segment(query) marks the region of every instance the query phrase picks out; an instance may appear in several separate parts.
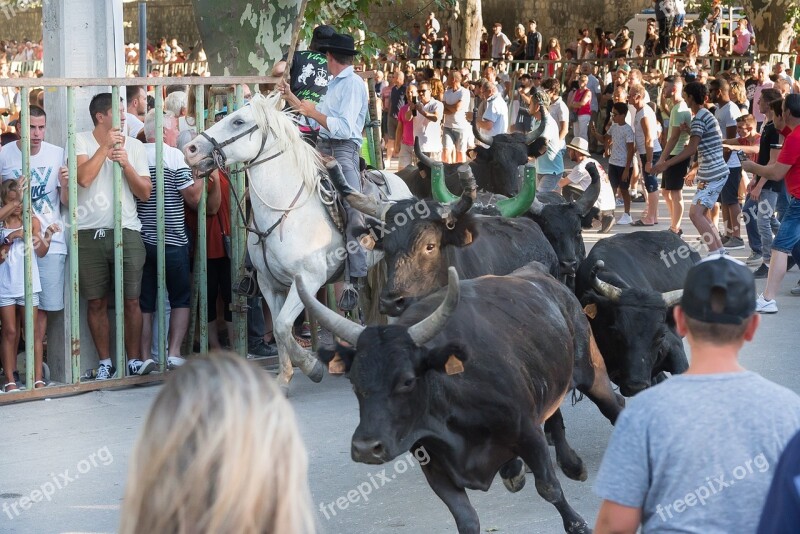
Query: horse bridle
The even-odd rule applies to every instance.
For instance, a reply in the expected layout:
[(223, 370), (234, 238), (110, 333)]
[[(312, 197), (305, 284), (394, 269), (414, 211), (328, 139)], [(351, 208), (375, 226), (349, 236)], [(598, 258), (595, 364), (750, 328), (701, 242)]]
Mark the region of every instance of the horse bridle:
[[(227, 158), (222, 149), (227, 146), (259, 129), (257, 124), (247, 130), (228, 139), (220, 143), (210, 136), (204, 131), (198, 134), (207, 140), (212, 144), (212, 149), (210, 153), (215, 165), (220, 169), (224, 169)], [(256, 160), (263, 152), (266, 144), (267, 136), (262, 134), (262, 141), (260, 149), (254, 158), (242, 166), (239, 170), (243, 171), (275, 158), (283, 154), (283, 150), (257, 161)]]

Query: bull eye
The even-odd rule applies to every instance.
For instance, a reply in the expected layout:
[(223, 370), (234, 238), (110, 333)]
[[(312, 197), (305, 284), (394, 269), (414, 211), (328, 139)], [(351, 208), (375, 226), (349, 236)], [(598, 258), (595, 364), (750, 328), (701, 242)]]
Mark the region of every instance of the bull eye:
[(436, 246), (434, 243), (430, 243), (426, 245), (426, 252), (432, 252), (435, 250)]
[(417, 380), (416, 376), (409, 376), (400, 381), (395, 389), (396, 393), (407, 393), (413, 390), (416, 384)]

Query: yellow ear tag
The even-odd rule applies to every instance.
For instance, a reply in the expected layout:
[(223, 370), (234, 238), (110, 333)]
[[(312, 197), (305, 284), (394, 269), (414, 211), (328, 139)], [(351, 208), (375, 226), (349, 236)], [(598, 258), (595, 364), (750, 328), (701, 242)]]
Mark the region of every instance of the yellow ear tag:
[(447, 375), (461, 374), (464, 370), (463, 363), (454, 355), (450, 355), (450, 356), (445, 365), (445, 370)]
[(329, 374), (334, 375), (340, 375), (345, 374), (346, 370), (345, 364), (338, 352), (336, 352), (333, 359), (329, 362), (328, 366)]
[(359, 241), (362, 247), (367, 250), (373, 250), (375, 246), (376, 242), (372, 236), (368, 234), (363, 234)]
[(583, 308), (584, 313), (591, 319), (595, 318), (597, 314), (597, 305), (593, 303), (588, 305)]

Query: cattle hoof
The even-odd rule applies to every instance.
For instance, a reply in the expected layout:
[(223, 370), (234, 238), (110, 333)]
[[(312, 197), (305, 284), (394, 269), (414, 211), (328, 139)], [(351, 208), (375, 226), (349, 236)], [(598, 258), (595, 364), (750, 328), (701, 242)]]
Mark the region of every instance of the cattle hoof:
[(319, 383), (322, 379), (324, 375), (324, 367), (320, 361), (316, 361), (313, 368), (307, 375), (312, 382)]
[(592, 531), (587, 524), (583, 521), (573, 521), (565, 525), (565, 531), (570, 534), (591, 534)]
[(518, 492), (524, 488), (526, 481), (524, 469), (520, 474), (512, 478), (508, 479), (503, 478), (503, 483), (509, 492), (514, 493)]
[(577, 460), (568, 464), (563, 463), (559, 460), (557, 460), (559, 466), (564, 474), (570, 479), (583, 482), (587, 480), (588, 476), (587, 471), (585, 466), (580, 458), (577, 458)]

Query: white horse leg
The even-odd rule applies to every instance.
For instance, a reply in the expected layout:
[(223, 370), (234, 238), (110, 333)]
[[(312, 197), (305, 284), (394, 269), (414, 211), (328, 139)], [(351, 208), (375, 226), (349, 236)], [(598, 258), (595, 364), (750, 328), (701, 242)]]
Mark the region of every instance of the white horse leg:
[[(324, 374), (324, 366), (311, 352), (301, 347), (296, 341), (292, 334), (294, 321), (304, 308), (294, 284), (293, 284), (289, 292), (277, 318), (273, 316), (274, 333), (277, 341), (283, 340), (283, 346), (288, 353), (292, 363), (298, 366), (313, 382), (320, 382)], [(313, 288), (314, 294), (324, 281), (319, 282), (312, 279), (307, 279), (307, 287)]]
[(279, 316), (285, 301), (285, 296), (283, 292), (273, 291), (268, 284), (264, 283), (261, 275), (259, 274), (259, 284), (262, 289), (262, 294), (272, 315), (273, 321), (273, 335), (278, 349), (279, 359), (279, 373), (277, 378), (280, 386), (285, 392), (288, 392), (288, 385), (291, 380), (293, 373), (293, 368), (292, 363), (289, 357), (289, 352), (286, 348), (282, 336), (279, 336), (276, 326), (276, 318)]

